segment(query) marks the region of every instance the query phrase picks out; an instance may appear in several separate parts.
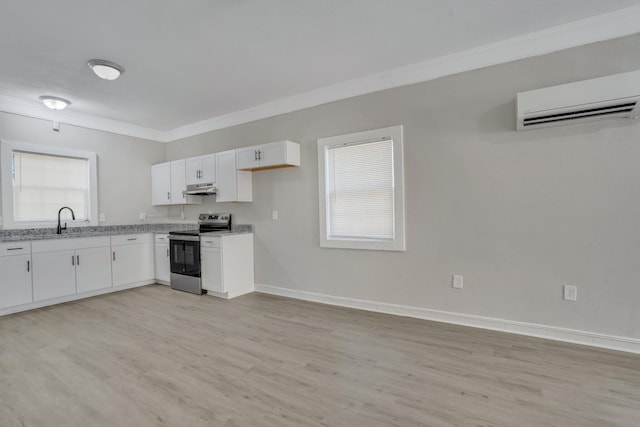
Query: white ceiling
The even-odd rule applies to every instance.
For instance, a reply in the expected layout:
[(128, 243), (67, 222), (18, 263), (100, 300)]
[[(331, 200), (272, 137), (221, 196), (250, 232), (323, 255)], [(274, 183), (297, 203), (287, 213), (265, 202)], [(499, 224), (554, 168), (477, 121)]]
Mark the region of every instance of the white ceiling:
[[(563, 48), (640, 31), (640, 0), (188, 0), (184, 1), (154, 0), (105, 1), (101, 0), (3, 0), (0, 9), (0, 110), (164, 141), (364, 93)], [(119, 63), (127, 70), (119, 80), (110, 82), (96, 78), (85, 63), (94, 57)], [(49, 112), (35, 102), (44, 94), (68, 98), (73, 104), (63, 112)]]

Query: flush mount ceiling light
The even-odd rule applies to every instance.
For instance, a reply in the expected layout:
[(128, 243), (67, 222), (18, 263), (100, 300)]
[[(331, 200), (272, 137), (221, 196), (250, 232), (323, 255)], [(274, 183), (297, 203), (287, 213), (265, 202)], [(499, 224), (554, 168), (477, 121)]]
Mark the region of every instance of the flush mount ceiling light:
[(114, 80), (118, 78), (124, 71), (123, 67), (113, 62), (99, 59), (93, 59), (88, 62), (88, 65), (98, 77), (107, 80)]
[(71, 102), (63, 98), (52, 96), (40, 96), (39, 98), (44, 104), (44, 105), (53, 110), (62, 110), (72, 103)]

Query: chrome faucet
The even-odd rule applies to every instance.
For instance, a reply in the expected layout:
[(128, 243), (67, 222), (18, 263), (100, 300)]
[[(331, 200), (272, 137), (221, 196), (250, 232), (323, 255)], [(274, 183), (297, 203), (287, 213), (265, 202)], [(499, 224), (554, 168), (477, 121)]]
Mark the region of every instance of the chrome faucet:
[(74, 219), (75, 221), (75, 215), (73, 211), (70, 207), (65, 206), (60, 209), (58, 213), (58, 215), (57, 234), (62, 234), (62, 230), (66, 230), (67, 229), (67, 225), (66, 221), (64, 227), (61, 226), (61, 218), (60, 220), (61, 213), (64, 209), (68, 209), (71, 213), (73, 221)]

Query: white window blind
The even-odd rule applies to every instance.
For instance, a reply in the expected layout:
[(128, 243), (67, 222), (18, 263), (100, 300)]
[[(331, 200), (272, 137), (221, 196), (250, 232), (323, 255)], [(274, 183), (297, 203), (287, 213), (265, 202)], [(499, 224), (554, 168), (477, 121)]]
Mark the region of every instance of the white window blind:
[(391, 139), (382, 140), (341, 146), (327, 147), (327, 159), (326, 182), (328, 218), (327, 225), (327, 239), (356, 239), (393, 240), (395, 235), (394, 224), (394, 196), (393, 143)]
[(402, 251), (406, 250), (405, 239), (404, 196), (403, 130), (402, 124), (390, 127), (321, 138), (318, 139), (319, 235), (320, 247), (327, 248)]
[(25, 152), (13, 151), (12, 161), (13, 195), (13, 208), (14, 221), (19, 222), (50, 221), (56, 221), (58, 210), (63, 206), (72, 207), (77, 220), (83, 221), (89, 219), (90, 191), (89, 160), (84, 158), (76, 158)]

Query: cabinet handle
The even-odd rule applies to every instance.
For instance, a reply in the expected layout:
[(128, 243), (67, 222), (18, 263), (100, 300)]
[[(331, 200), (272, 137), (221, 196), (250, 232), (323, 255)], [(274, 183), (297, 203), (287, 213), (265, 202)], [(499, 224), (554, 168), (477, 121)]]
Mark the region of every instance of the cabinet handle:
[(258, 150), (258, 160), (262, 160), (262, 154), (261, 150)]
[(79, 255), (76, 255), (76, 265), (79, 266), (80, 264)]
[(116, 254), (114, 250), (113, 253), (113, 261), (116, 261)]
[(166, 252), (167, 250), (167, 258), (171, 257), (170, 256), (170, 252), (168, 248), (167, 248)]
[(7, 248), (7, 251), (21, 250), (24, 248), (20, 247), (17, 247), (13, 248)]
[(28, 260), (27, 263), (27, 272), (30, 272), (30, 260)]
[(258, 159), (258, 151), (256, 150), (254, 150), (254, 160), (257, 161)]
[(167, 199), (170, 200), (170, 192), (168, 192), (167, 195)]
[(72, 266), (75, 266), (75, 257), (76, 256), (72, 255)]
[(138, 239), (136, 238), (129, 238), (126, 240), (130, 241), (134, 241)]

